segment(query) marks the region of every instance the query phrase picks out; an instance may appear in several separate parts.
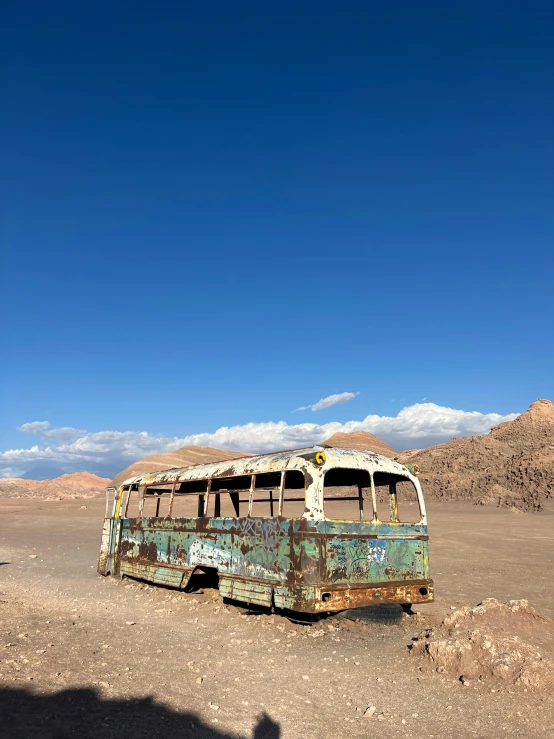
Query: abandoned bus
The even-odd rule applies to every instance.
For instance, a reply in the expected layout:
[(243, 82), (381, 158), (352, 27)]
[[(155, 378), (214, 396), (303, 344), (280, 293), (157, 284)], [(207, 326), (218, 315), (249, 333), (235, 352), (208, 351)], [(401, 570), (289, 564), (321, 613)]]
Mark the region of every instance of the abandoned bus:
[(106, 511), (98, 569), (100, 575), (119, 574), (184, 589), (195, 571), (218, 574), (221, 594), (232, 600), (308, 613), (330, 612), (383, 603), (411, 604), (433, 601), (433, 583), (429, 576), (427, 521), (420, 483), (407, 467), (375, 453), (343, 448), (315, 447), (139, 475), (125, 481), (120, 487), (107, 489)]

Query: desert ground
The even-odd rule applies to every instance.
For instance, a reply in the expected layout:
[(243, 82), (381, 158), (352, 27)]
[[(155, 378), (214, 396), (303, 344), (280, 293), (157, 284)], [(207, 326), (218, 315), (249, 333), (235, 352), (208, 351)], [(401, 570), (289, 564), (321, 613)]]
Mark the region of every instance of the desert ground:
[(125, 579), (98, 576), (96, 567), (104, 505), (103, 496), (74, 500), (0, 499), (0, 736), (4, 739), (39, 737), (43, 739), (166, 737), (285, 739), (337, 736), (342, 737), (551, 737), (554, 732), (554, 699), (551, 691), (535, 691), (501, 680), (461, 680), (456, 675), (438, 671), (408, 650), (414, 636), (434, 626), (460, 606), (474, 606), (485, 598), (524, 599), (545, 616), (553, 617), (554, 508), (548, 507), (540, 514), (517, 514), (505, 508), (486, 508), (468, 503), (429, 501), (430, 557), (436, 592), (436, 603), (418, 607), (398, 625), (361, 624), (334, 617), (303, 626), (277, 614), (257, 613), (223, 603), (216, 590), (205, 589), (203, 593), (182, 593)]

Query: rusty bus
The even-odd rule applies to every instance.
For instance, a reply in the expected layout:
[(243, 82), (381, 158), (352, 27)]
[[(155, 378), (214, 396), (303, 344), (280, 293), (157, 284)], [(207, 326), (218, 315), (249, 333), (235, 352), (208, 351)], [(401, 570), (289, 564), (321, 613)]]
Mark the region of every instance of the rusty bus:
[(433, 583), (429, 576), (427, 519), (420, 482), (407, 467), (375, 453), (350, 449), (315, 447), (139, 475), (106, 492), (106, 510), (98, 568), (99, 574), (128, 576), (184, 590), (195, 572), (218, 574), (221, 595), (235, 601), (307, 613), (333, 612), (383, 603), (413, 604), (433, 601)]

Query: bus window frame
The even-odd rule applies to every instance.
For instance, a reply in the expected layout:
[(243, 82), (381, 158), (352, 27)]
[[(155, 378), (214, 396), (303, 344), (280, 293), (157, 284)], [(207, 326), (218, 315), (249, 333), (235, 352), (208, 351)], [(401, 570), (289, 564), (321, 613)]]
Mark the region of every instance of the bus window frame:
[[(280, 494), (280, 501), (279, 516), (291, 520), (300, 520), (304, 516), (283, 516), (284, 491), (286, 490), (286, 474), (294, 472), (299, 472), (302, 476), (304, 485), (301, 489), (304, 495), (300, 498), (287, 498), (287, 501), (294, 502), (304, 502), (304, 512), (308, 506), (306, 497), (307, 493), (306, 477), (304, 469), (294, 469), (287, 469), (283, 470)], [(290, 488), (290, 490), (294, 490), (296, 488)]]
[[(389, 497), (389, 520), (383, 520), (378, 516), (377, 503), (374, 480), (374, 470), (371, 474), (371, 478), (374, 502), (375, 521), (384, 524), (399, 524), (409, 526), (413, 526), (422, 524), (426, 526), (426, 512), (424, 500), (420, 490), (413, 480), (406, 475), (390, 473), (384, 473), (398, 479), (392, 480), (385, 485), (381, 485), (377, 487), (388, 489)], [(416, 496), (416, 501), (418, 506), (420, 517), (417, 521), (399, 521), (399, 512), (397, 486), (397, 482), (409, 482), (413, 486)], [(382, 470), (378, 470), (379, 474), (383, 474)]]
[[(374, 503), (375, 497), (373, 478), (373, 473), (364, 468), (352, 467), (331, 467), (328, 469), (324, 470), (321, 480), (322, 503), (324, 519), (330, 521), (352, 523), (374, 523), (376, 516), (376, 508)], [(358, 489), (358, 495), (356, 496), (329, 498), (329, 500), (348, 501), (358, 500), (359, 506), (359, 518), (332, 518), (327, 516), (325, 503), (326, 499), (325, 494), (325, 477), (331, 470), (350, 470), (360, 472), (365, 472), (369, 475), (370, 483), (370, 497), (364, 498), (362, 491), (364, 488), (359, 484), (357, 485)], [(371, 519), (365, 518), (364, 513), (365, 512), (364, 505), (364, 500), (372, 500), (373, 515)]]
[[(253, 473), (252, 475), (249, 499), (248, 517), (257, 518), (273, 518), (281, 516), (282, 504), (282, 497), (284, 474), (284, 470), (275, 471), (280, 475), (280, 481), (278, 487), (260, 487), (256, 488), (256, 479), (258, 475), (267, 474), (267, 472), (259, 473)], [(270, 516), (254, 516), (252, 513), (252, 503), (267, 503), (268, 501), (270, 505)], [(261, 499), (257, 500), (253, 498), (257, 491), (259, 492), (264, 491), (269, 492), (269, 500)], [(279, 490), (277, 498), (273, 498), (273, 494), (275, 490)], [(277, 514), (275, 514), (275, 504), (277, 504)]]
[[(195, 519), (200, 518), (204, 518), (207, 510), (208, 510), (208, 503), (207, 503), (210, 486), (210, 478), (204, 478), (195, 478), (191, 480), (175, 480), (172, 486), (169, 510), (165, 519), (184, 518), (183, 516), (173, 517), (173, 508), (175, 497), (190, 497), (197, 496), (198, 501), (197, 512), (196, 516), (186, 517)], [(206, 490), (202, 492), (186, 492), (182, 493), (176, 490), (177, 486), (182, 484), (184, 482), (202, 482), (206, 480)], [(199, 514), (200, 506), (202, 506), (202, 515)]]
[[(137, 485), (137, 489), (133, 490), (134, 485), (124, 486), (122, 492), (125, 496), (125, 507), (121, 509), (127, 515), (130, 496), (133, 492), (137, 492), (139, 497), (139, 508), (137, 518), (144, 518), (144, 505), (148, 492), (148, 488), (172, 484), (171, 489), (158, 494), (157, 511), (159, 511), (159, 504), (162, 498), (169, 494), (169, 505), (167, 514), (163, 516), (148, 516), (147, 518), (173, 519), (173, 507), (176, 496), (181, 495), (177, 490), (177, 485), (183, 482), (200, 482), (205, 480), (207, 484), (206, 492), (199, 493), (183, 493), (183, 495), (197, 495), (200, 501), (203, 501), (203, 515), (197, 515), (190, 518), (203, 518), (214, 519), (250, 517), (257, 518), (270, 518), (283, 517), (284, 495), (287, 473), (295, 470), (272, 470), (280, 475), (279, 485), (274, 487), (256, 488), (256, 473), (248, 473), (250, 477), (250, 486), (248, 490), (248, 498), (238, 499), (239, 512), (234, 516), (227, 516), (215, 515), (217, 500), (214, 500), (214, 515), (207, 516), (212, 497), (221, 494), (231, 494), (225, 489), (212, 491), (212, 484), (214, 480), (245, 476), (244, 474), (238, 475), (227, 475), (205, 478), (193, 478), (189, 480), (177, 480), (172, 483), (156, 483)], [(269, 516), (252, 516), (252, 504), (256, 502), (269, 502), (273, 510), (273, 514)], [(302, 501), (306, 507), (306, 480), (303, 470), (298, 470), (302, 476), (304, 483), (303, 488), (298, 488), (299, 498), (290, 498), (291, 502)], [(269, 500), (255, 500), (256, 491), (269, 491), (270, 495)], [(248, 513), (244, 516), (239, 515), (241, 503), (248, 503)], [(240, 496), (247, 489), (232, 492)], [(287, 516), (296, 520), (302, 516)]]

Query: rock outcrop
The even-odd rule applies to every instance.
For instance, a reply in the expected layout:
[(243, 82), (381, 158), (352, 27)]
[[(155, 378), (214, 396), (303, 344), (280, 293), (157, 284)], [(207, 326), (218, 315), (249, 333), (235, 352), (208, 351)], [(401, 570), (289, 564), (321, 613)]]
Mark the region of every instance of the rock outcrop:
[(449, 615), (437, 629), (427, 629), (416, 638), (410, 648), (412, 654), (440, 673), (450, 673), (466, 685), (474, 681), (498, 681), (527, 689), (550, 692), (554, 687), (554, 622), (531, 607), (526, 600), (513, 600), (503, 603), (490, 597), (474, 608), (464, 607)]
[(548, 400), (537, 400), (522, 414), (515, 419), (495, 427), (486, 435), (457, 439), (424, 450), (403, 452), (395, 457), (402, 463), (408, 462), (417, 464), (420, 470), (420, 478), (426, 497), (434, 498), (470, 500), (483, 505), (492, 504), (518, 508), (522, 510), (540, 510), (545, 500), (554, 497), (554, 405)]

